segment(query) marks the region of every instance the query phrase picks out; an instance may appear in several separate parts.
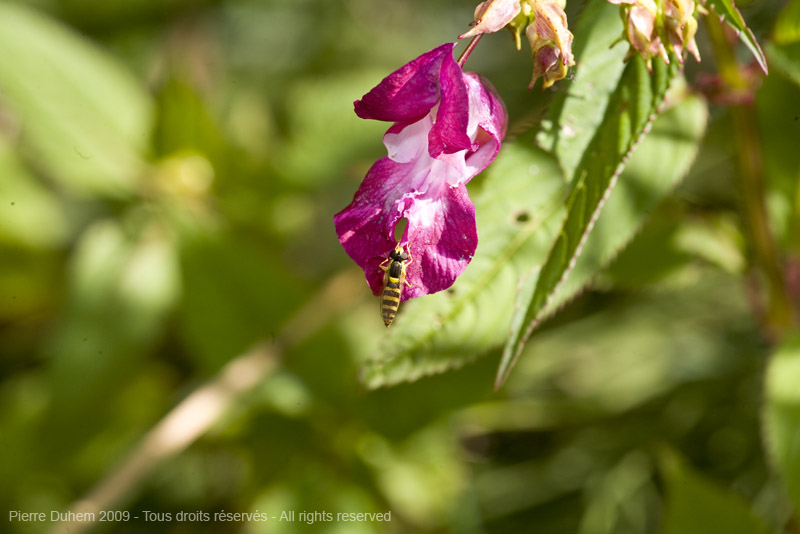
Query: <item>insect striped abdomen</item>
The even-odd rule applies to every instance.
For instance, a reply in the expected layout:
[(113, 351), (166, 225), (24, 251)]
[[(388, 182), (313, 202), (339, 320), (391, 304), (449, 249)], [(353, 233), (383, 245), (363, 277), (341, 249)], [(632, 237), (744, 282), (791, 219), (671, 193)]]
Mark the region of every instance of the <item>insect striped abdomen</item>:
[(386, 327), (391, 325), (397, 313), (406, 276), (406, 261), (409, 255), (402, 253), (402, 249), (398, 247), (389, 257), (390, 263), (388, 267), (381, 267), (386, 271), (384, 277), (384, 286), (381, 298), (381, 313)]
[(401, 291), (401, 287), (398, 279), (390, 278), (384, 289), (381, 302), (381, 309), (384, 322), (387, 327), (391, 324), (395, 317), (400, 303)]

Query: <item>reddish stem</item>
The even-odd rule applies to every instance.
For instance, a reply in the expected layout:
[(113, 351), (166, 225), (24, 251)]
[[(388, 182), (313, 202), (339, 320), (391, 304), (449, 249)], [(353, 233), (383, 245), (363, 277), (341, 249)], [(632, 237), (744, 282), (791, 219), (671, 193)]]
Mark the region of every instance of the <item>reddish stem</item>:
[(467, 47), (458, 59), (457, 62), (459, 66), (463, 69), (465, 63), (471, 53), (481, 38), (483, 34), (479, 34), (473, 37)]

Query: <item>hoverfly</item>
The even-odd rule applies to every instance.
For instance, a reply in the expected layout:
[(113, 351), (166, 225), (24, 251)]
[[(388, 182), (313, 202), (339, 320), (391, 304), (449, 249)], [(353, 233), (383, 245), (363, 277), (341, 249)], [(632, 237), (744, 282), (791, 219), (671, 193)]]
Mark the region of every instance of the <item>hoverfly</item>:
[[(385, 272), (381, 300), (381, 312), (386, 328), (391, 325), (397, 313), (404, 284), (409, 286), (413, 285), (406, 281), (406, 271), (407, 267), (413, 260), (410, 253), (410, 246), (408, 252), (404, 252), (403, 248), (399, 243), (389, 255), (389, 257), (380, 264), (380, 268)], [(384, 265), (388, 262), (388, 266)]]

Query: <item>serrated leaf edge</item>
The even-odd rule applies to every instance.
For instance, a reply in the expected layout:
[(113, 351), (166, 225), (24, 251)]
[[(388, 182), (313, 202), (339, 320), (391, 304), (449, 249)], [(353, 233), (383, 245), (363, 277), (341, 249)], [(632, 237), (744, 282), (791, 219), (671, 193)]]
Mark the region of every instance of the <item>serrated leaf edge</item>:
[[(560, 287), (574, 268), (578, 258), (582, 252), (583, 247), (601, 212), (628, 160), (644, 138), (650, 131), (655, 120), (662, 112), (668, 99), (667, 97), (674, 81), (677, 77), (677, 73), (670, 78), (668, 86), (656, 111), (648, 116), (647, 122), (640, 134), (631, 145), (616, 168), (603, 195), (598, 203), (580, 240), (573, 256), (564, 272), (548, 295), (540, 310), (546, 310)], [(508, 378), (512, 369), (516, 364), (528, 340), (543, 319), (551, 315), (539, 314), (531, 323), (523, 334), (512, 358), (504, 370), (500, 366), (496, 377), (494, 387), (496, 391), (500, 389)], [(564, 221), (566, 222), (568, 216), (567, 212)], [(510, 331), (509, 338), (514, 332)], [(553, 247), (557, 244), (555, 240)]]

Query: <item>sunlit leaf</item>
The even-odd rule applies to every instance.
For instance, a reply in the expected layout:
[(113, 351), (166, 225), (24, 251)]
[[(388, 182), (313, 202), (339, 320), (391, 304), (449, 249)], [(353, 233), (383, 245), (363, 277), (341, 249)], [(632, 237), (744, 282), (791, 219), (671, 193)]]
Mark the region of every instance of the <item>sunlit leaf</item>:
[(571, 177), (580, 161), (583, 153), (603, 120), (608, 100), (613, 92), (625, 67), (624, 59), (628, 49), (620, 40), (620, 24), (619, 8), (608, 2), (589, 2), (573, 30), (575, 36), (573, 52), (580, 60), (568, 85), (557, 93), (551, 102), (536, 139), (538, 145), (556, 155), (565, 175)]
[(765, 74), (768, 72), (767, 61), (752, 31), (747, 25), (738, 9), (735, 5), (734, 0), (707, 0), (707, 4), (712, 7), (715, 12), (722, 16), (725, 20), (736, 32), (742, 41), (750, 51)]
[(151, 103), (139, 83), (112, 57), (73, 32), (27, 7), (5, 2), (0, 4), (0, 89), (0, 103), (9, 110), (19, 129), (21, 143), (31, 157), (31, 164), (70, 190), (111, 195), (119, 195), (132, 190), (143, 169), (142, 155), (148, 143), (151, 123)]
[(365, 146), (370, 146), (377, 150), (382, 150), (379, 140), (386, 129), (386, 124), (378, 121), (365, 121), (357, 117), (353, 110), (353, 101), (365, 93), (386, 74), (375, 72), (359, 73), (355, 74), (345, 73), (335, 77), (317, 78), (300, 83), (293, 87), (287, 102), (287, 113), (289, 117), (289, 142), (286, 146), (272, 147), (280, 174), (290, 183), (303, 184), (319, 183), (339, 178), (360, 154)]
[[(154, 221), (138, 220), (134, 214), (126, 222), (135, 230), (129, 233), (124, 231), (121, 224), (110, 221), (98, 221), (85, 231), (71, 259), (67, 310), (46, 351), (64, 371), (86, 375), (88, 368), (80, 364), (95, 360), (107, 362), (137, 355), (137, 348), (149, 344), (163, 325), (161, 321), (165, 312), (173, 305), (177, 297), (179, 280), (176, 251), (166, 231)], [(103, 366), (93, 366), (93, 372), (103, 373)]]
[(553, 313), (587, 284), (598, 269), (608, 264), (627, 243), (632, 239), (656, 204), (668, 194), (686, 174), (695, 157), (704, 132), (708, 114), (704, 101), (699, 98), (690, 98), (664, 112), (655, 122), (651, 131), (632, 155), (619, 179), (613, 194), (609, 197), (569, 276), (558, 288), (545, 309), (544, 314)]
[(450, 435), (451, 431), (448, 425), (439, 425), (426, 428), (395, 447), (378, 436), (372, 435), (364, 436), (360, 447), (365, 464), (375, 472), (376, 479), (393, 508), (413, 523), (430, 527), (440, 522), (443, 515), (450, 512), (456, 497), (463, 489), (465, 478), (461, 465), (453, 460), (456, 455), (452, 441), (440, 438)]
[(767, 370), (766, 383), (766, 402), (763, 415), (765, 430), (764, 436), (767, 448), (776, 471), (783, 481), (796, 510), (800, 510), (800, 387), (800, 335), (794, 335), (787, 340), (771, 357)]
[(194, 151), (204, 155), (214, 164), (224, 152), (226, 142), (212, 116), (207, 103), (192, 85), (179, 77), (170, 77), (161, 86), (156, 97), (158, 112), (153, 134), (153, 144), (157, 155), (168, 156), (178, 153)]
[(572, 269), (626, 161), (651, 125), (657, 114), (677, 68), (654, 61), (652, 76), (638, 56), (629, 62), (605, 112), (605, 117), (575, 170), (570, 194), (566, 201), (567, 217), (542, 269), (530, 303), (522, 306), (517, 313), (524, 313), (524, 320), (515, 322), (522, 327), (512, 332), (504, 350), (496, 384), (501, 385), (507, 377), (528, 335), (540, 320), (554, 293)]
[(664, 453), (662, 464), (666, 486), (666, 505), (663, 529), (663, 534), (706, 534), (710, 532), (723, 532), (727, 534), (765, 534), (770, 531), (767, 526), (752, 510), (740, 495), (708, 479), (691, 469), (677, 454), (670, 451)]
[(6, 141), (0, 136), (0, 192), (0, 241), (4, 241), (39, 248), (50, 247), (63, 241), (67, 234), (66, 218), (63, 208), (54, 194), (36, 180), (25, 167)]
[(684, 223), (680, 229), (675, 235), (675, 243), (681, 252), (699, 258), (727, 272), (734, 274), (743, 274), (747, 265), (741, 245), (741, 230), (727, 217), (723, 216), (715, 218), (709, 218)]
[(57, 454), (67, 454), (82, 436), (68, 429), (75, 424), (75, 414), (91, 413), (92, 417), (81, 422), (84, 431), (102, 441), (101, 429), (109, 424), (116, 396), (122, 393), (122, 384), (128, 384), (146, 356), (158, 341), (166, 326), (164, 319), (178, 298), (179, 279), (177, 253), (169, 234), (156, 218), (151, 218), (142, 213), (130, 213), (124, 229), (121, 222), (109, 220), (96, 221), (84, 232), (70, 260), (64, 309), (41, 347), (42, 356), (47, 358), (52, 397), (47, 432), (59, 436)]
[[(722, 273), (710, 266), (702, 269), (685, 261), (682, 266), (672, 267), (674, 276), (635, 289), (635, 297), (614, 299), (609, 296), (602, 305), (565, 323), (557, 323), (533, 336), (504, 389), (509, 395), (520, 396), (524, 393), (537, 393), (544, 383), (556, 384), (566, 398), (546, 412), (552, 418), (580, 407), (582, 415), (620, 413), (646, 404), (676, 388), (679, 384), (712, 378), (718, 373), (727, 372), (754, 356), (748, 347), (731, 348), (729, 344), (748, 317), (748, 302), (737, 277)], [(674, 244), (662, 241), (662, 248), (674, 248)]]

